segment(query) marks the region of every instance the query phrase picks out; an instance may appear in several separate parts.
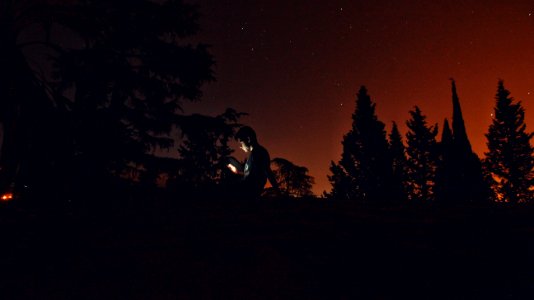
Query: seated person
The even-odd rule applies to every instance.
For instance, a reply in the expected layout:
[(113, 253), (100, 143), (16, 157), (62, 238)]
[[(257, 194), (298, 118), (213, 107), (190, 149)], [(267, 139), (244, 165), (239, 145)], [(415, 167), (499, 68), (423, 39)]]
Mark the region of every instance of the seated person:
[(274, 175), (270, 167), (270, 157), (268, 151), (258, 143), (255, 131), (250, 127), (246, 126), (239, 129), (235, 136), (236, 140), (240, 143), (240, 147), (248, 156), (244, 165), (242, 165), (234, 159), (229, 161), (228, 166), (233, 173), (243, 175), (239, 193), (247, 197), (258, 197), (262, 192), (268, 179), (274, 189), (279, 189)]

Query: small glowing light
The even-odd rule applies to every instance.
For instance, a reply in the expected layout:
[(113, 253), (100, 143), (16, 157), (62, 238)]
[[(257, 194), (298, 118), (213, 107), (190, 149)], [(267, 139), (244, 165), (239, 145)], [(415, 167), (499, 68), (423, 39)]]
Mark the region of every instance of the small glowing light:
[(8, 201), (13, 199), (13, 194), (11, 193), (5, 193), (7, 194), (3, 194), (0, 199), (3, 201)]

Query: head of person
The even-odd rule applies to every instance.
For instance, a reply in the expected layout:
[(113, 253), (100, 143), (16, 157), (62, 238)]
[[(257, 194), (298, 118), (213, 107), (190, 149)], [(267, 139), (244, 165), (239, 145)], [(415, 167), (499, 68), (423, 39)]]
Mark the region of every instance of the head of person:
[(235, 136), (235, 139), (240, 143), (240, 147), (243, 151), (247, 153), (249, 152), (258, 144), (256, 134), (254, 130), (250, 127), (248, 126), (244, 126), (239, 129)]

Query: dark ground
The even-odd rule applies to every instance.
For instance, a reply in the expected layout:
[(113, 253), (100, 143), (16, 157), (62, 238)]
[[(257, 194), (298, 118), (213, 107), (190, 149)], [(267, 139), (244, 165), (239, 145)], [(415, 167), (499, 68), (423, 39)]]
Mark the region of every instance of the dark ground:
[(427, 207), (373, 208), (324, 201), (284, 200), (270, 200), (258, 203), (244, 203), (198, 200), (192, 205), (163, 205), (147, 207), (140, 213), (72, 215), (35, 214), (11, 204), (0, 207), (0, 275), (1, 299), (534, 299), (534, 209), (530, 207)]

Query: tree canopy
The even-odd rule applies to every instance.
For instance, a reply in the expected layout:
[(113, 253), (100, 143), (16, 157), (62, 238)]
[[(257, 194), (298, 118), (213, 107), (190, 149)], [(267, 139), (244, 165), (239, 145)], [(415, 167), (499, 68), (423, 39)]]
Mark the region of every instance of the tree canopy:
[(409, 200), (416, 202), (422, 202), (434, 200), (435, 172), (437, 165), (436, 136), (438, 132), (437, 124), (429, 126), (426, 121), (426, 117), (417, 106), (410, 112), (411, 119), (406, 122), (409, 130), (406, 135), (407, 141), (407, 154), (408, 158), (407, 163), (408, 190)]
[(530, 142), (534, 134), (526, 132), (526, 124), (524, 123), (525, 113), (520, 101), (515, 102), (501, 80), (498, 84), (497, 92), (495, 98), (496, 102), (492, 122), (486, 135), (488, 150), (484, 162), (484, 166), (491, 179), (491, 187), (498, 201), (514, 203), (531, 201), (533, 196), (531, 188), (534, 179), (533, 172), (534, 168), (533, 149)]
[(392, 171), (391, 158), (388, 149), (389, 145), (386, 138), (385, 125), (377, 117), (375, 111), (376, 104), (372, 102), (366, 88), (362, 86), (357, 95), (355, 112), (352, 116), (352, 128), (344, 137), (342, 142), (343, 148), (342, 157), (338, 165), (332, 165), (333, 176), (329, 177), (333, 185), (332, 195), (364, 202), (374, 202), (387, 201), (391, 198)]
[[(187, 39), (198, 32), (198, 13), (196, 7), (178, 0), (151, 1), (135, 0), (127, 2), (74, 0), (69, 2), (15, 1), (3, 1), (0, 16), (0, 23), (4, 25), (0, 31), (1, 65), (1, 78), (7, 88), (0, 91), (3, 105), (0, 120), (5, 133), (0, 160), (3, 167), (2, 185), (10, 184), (21, 172), (27, 180), (37, 182), (53, 180), (51, 174), (78, 174), (83, 181), (90, 182), (121, 173), (131, 162), (142, 163), (147, 153), (156, 147), (168, 148), (173, 146), (172, 129), (181, 126), (182, 102), (200, 100), (202, 84), (213, 80), (212, 68), (214, 61), (206, 45), (193, 43)], [(30, 45), (41, 45), (40, 51), (47, 53), (53, 63), (52, 76), (40, 76), (39, 70), (29, 65), (23, 50)], [(23, 34), (28, 27), (37, 29), (43, 35), (31, 40)], [(44, 178), (43, 169), (50, 175)]]
[(278, 183), (280, 191), (284, 194), (295, 197), (313, 196), (312, 187), (314, 183), (314, 178), (308, 174), (309, 170), (305, 167), (296, 165), (288, 160), (283, 158), (275, 158), (270, 162), (273, 166), (273, 172)]

